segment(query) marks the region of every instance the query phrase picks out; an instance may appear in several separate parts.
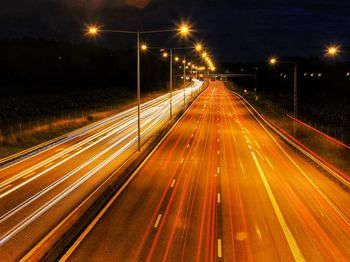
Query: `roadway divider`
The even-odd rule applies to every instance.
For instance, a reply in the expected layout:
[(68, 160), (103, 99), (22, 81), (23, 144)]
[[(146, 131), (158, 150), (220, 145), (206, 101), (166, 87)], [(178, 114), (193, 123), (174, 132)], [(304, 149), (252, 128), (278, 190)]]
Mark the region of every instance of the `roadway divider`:
[(88, 226), (104, 207), (110, 199), (128, 184), (133, 177), (132, 175), (138, 170), (140, 166), (144, 164), (152, 153), (157, 149), (179, 122), (196, 99), (208, 86), (208, 82), (204, 82), (202, 86), (201, 90), (183, 110), (177, 114), (171, 122), (161, 131), (156, 134), (143, 145), (140, 153), (136, 153), (128, 159), (115, 171), (109, 176), (107, 180), (96, 189), (77, 207), (69, 214), (19, 261), (57, 261)]
[(313, 152), (300, 142), (287, 133), (282, 131), (278, 126), (273, 123), (267, 118), (261, 114), (243, 97), (239, 94), (235, 92), (229, 90), (229, 92), (239, 98), (243, 104), (252, 115), (256, 119), (260, 125), (262, 125), (259, 119), (272, 130), (291, 146), (296, 149), (315, 163), (329, 174), (344, 186), (345, 188), (350, 189), (350, 180), (348, 176), (337, 169), (333, 166), (328, 163), (322, 158)]

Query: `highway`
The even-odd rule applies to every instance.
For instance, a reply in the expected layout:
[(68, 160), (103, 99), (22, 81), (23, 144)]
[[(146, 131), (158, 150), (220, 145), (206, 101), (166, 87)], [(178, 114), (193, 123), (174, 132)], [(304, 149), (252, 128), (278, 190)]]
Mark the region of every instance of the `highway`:
[(225, 88), (222, 82), (215, 81), (200, 95), (175, 127), (134, 176), (127, 186), (116, 195), (61, 259), (66, 261), (350, 261), (350, 193), (323, 173), (310, 161), (289, 146), (251, 114), (245, 105)]
[[(136, 106), (123, 112), (88, 126), (70, 134), (67, 138), (44, 149), (1, 166), (0, 168), (0, 261), (16, 261), (24, 255), (45, 236), (92, 192), (107, 179), (110, 174), (118, 168), (137, 151), (137, 121)], [(141, 105), (141, 138), (143, 143), (160, 131), (170, 121), (169, 104), (169, 95), (166, 94)], [(197, 93), (202, 86), (202, 82), (195, 80), (188, 88), (173, 92), (173, 112), (177, 113), (184, 108), (184, 95), (188, 103), (191, 94)]]

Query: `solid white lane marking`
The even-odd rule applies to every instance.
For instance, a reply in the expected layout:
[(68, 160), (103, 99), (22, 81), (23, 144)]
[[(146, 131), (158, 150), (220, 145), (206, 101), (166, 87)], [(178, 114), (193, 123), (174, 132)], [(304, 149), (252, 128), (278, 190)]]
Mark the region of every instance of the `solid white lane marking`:
[(171, 185), (171, 188), (174, 187), (176, 180), (174, 178)]
[(0, 193), (1, 192), (7, 189), (13, 185), (11, 184), (8, 185), (0, 189)]
[(154, 228), (157, 228), (160, 222), (160, 220), (162, 216), (162, 214), (159, 214), (154, 225)]
[(221, 194), (219, 193), (217, 193), (217, 203), (221, 203)]
[(293, 255), (294, 258), (296, 262), (302, 261), (306, 261), (299, 248), (286, 222), (280, 209), (272, 191), (270, 186), (260, 165), (254, 152), (251, 152), (254, 161), (259, 173), (271, 202), (278, 220), (286, 238)]
[(22, 177), (25, 179), (37, 173), (34, 171), (30, 173), (25, 176)]
[(218, 257), (221, 258), (222, 256), (222, 240), (220, 239), (218, 239)]

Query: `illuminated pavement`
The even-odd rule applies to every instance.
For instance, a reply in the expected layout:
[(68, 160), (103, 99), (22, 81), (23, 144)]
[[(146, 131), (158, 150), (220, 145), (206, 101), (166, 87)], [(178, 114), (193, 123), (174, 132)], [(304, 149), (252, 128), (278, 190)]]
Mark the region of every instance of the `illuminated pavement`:
[[(119, 167), (132, 155), (137, 151), (137, 128), (136, 107), (99, 122), (72, 135), (63, 141), (45, 150), (6, 166), (0, 167), (0, 261), (9, 261), (16, 260), (22, 256), (37, 243), (54, 227), (63, 219), (106, 179), (111, 173)], [(141, 127), (142, 142), (146, 141), (164, 126), (169, 120), (169, 100), (167, 94), (141, 105)], [(173, 93), (173, 105), (175, 113), (183, 109), (184, 97), (184, 91), (180, 90)], [(192, 86), (186, 89), (187, 100), (189, 100), (191, 92), (195, 93), (201, 86), (201, 82), (194, 82)]]
[(227, 91), (221, 82), (216, 81), (198, 98), (183, 118), (135, 176), (130, 183), (96, 223), (90, 227), (67, 253), (63, 260), (76, 261), (211, 261), (216, 260), (237, 261), (350, 261), (350, 194), (315, 167), (312, 163), (290, 148), (274, 134), (260, 125), (241, 102)]

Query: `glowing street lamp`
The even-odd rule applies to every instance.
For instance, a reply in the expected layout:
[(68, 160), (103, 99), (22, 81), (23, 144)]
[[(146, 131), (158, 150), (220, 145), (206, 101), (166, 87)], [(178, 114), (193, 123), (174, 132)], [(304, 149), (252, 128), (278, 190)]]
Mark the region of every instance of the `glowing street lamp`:
[(338, 55), (340, 52), (339, 46), (331, 45), (333, 46), (329, 46), (326, 50), (326, 55), (331, 56), (329, 57), (334, 57)]
[(99, 31), (99, 28), (96, 26), (92, 26), (94, 25), (90, 26), (87, 28), (87, 34), (91, 36), (95, 36), (98, 35)]
[(142, 44), (141, 46), (141, 50), (144, 51), (145, 51), (149, 48), (148, 47), (146, 44)]
[(180, 34), (180, 35), (185, 36), (186, 36), (190, 33), (190, 29), (189, 25), (185, 24), (184, 24), (180, 25), (180, 26), (178, 30)]
[(136, 40), (137, 44), (136, 48), (137, 52), (137, 104), (138, 126), (137, 130), (138, 134), (138, 151), (141, 152), (141, 125), (140, 106), (141, 102), (140, 93), (141, 80), (140, 79), (140, 51), (146, 51), (148, 47), (144, 44), (141, 45), (140, 40), (140, 35), (147, 34), (161, 33), (170, 32), (179, 32), (181, 36), (187, 36), (190, 32), (190, 27), (185, 24), (181, 24), (178, 28), (174, 29), (157, 30), (147, 31), (134, 31), (116, 30), (102, 29), (95, 25), (88, 26), (87, 31), (87, 35), (93, 36), (97, 36), (100, 32), (119, 33), (136, 35)]
[(274, 65), (278, 62), (277, 58), (273, 57), (269, 59), (269, 64)]
[(203, 48), (202, 44), (196, 44), (195, 49), (197, 52), (200, 52)]

